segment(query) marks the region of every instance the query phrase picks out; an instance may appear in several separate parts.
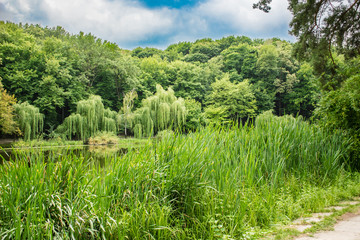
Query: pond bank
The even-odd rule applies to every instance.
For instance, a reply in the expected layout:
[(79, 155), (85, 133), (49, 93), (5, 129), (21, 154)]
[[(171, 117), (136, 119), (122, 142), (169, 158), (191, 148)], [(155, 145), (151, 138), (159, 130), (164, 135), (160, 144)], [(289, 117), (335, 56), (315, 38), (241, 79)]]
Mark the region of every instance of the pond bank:
[(5, 145), (9, 145), (17, 140), (15, 139), (0, 139), (0, 146)]

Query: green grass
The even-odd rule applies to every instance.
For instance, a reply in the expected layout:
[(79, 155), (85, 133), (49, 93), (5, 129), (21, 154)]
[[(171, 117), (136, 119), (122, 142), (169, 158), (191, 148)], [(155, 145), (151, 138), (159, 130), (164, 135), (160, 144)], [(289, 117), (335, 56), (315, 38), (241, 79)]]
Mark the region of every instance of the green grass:
[(158, 142), (148, 141), (143, 148), (132, 148), (124, 156), (108, 155), (105, 167), (101, 167), (95, 162), (83, 156), (77, 156), (70, 151), (66, 154), (45, 157), (40, 154), (18, 153), (13, 161), (6, 162), (0, 168), (0, 238), (11, 239), (41, 239), (45, 238), (72, 239), (233, 239), (256, 239), (272, 229), (273, 225), (286, 223), (308, 212), (316, 211), (342, 200), (360, 194), (360, 174), (346, 172), (346, 152), (349, 142), (339, 134), (328, 133), (299, 119), (288, 117), (279, 118), (266, 114), (257, 118), (255, 126), (249, 125), (227, 129), (207, 128), (195, 133), (186, 135), (167, 134)]

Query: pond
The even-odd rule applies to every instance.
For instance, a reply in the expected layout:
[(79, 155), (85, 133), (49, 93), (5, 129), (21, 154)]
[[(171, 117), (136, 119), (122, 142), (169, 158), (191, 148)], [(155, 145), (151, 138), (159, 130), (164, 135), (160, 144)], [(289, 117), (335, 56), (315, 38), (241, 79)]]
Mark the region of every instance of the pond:
[(11, 145), (8, 144), (4, 145), (0, 145), (0, 165), (5, 161), (9, 161), (18, 159), (23, 158), (34, 159), (41, 158), (45, 160), (52, 159), (61, 159), (61, 157), (70, 156), (84, 157), (84, 159), (91, 159), (95, 162), (101, 166), (104, 166), (107, 159), (113, 156), (119, 156), (123, 155), (129, 151), (130, 147), (122, 145), (85, 145), (65, 146), (31, 147), (11, 148)]

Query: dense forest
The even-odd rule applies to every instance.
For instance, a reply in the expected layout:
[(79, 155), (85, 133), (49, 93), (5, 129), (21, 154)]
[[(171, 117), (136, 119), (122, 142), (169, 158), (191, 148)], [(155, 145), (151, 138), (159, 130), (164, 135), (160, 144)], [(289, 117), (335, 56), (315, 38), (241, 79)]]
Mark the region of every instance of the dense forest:
[(1, 96), (1, 131), (5, 134), (20, 134), (26, 139), (34, 138), (40, 135), (46, 138), (59, 136), (71, 139), (85, 139), (99, 131), (109, 131), (121, 135), (150, 136), (169, 128), (186, 132), (193, 131), (207, 124), (224, 124), (234, 122), (244, 122), (266, 111), (271, 111), (276, 115), (300, 115), (307, 119), (332, 129), (340, 128), (349, 132), (357, 139), (359, 128), (359, 69), (360, 59), (357, 55), (331, 47), (331, 57), (325, 58), (319, 53), (299, 58), (299, 43), (292, 43), (275, 38), (266, 40), (249, 38), (244, 36), (229, 36), (218, 40), (208, 39), (201, 39), (194, 42), (181, 42), (168, 46), (165, 50), (137, 47), (133, 51), (121, 49), (115, 44), (81, 32), (75, 35), (70, 34), (62, 27), (50, 28), (37, 25), (6, 23), (0, 22)]
[[(177, 98), (182, 98), (188, 111), (185, 127), (186, 131), (193, 130), (207, 121), (245, 120), (253, 117), (264, 111), (271, 110), (277, 115), (291, 114), (295, 115), (299, 114), (307, 118), (311, 117), (316, 104), (319, 100), (320, 91), (310, 63), (298, 63), (291, 53), (293, 47), (291, 43), (277, 39), (262, 40), (258, 39), (253, 40), (247, 37), (225, 37), (219, 40), (203, 39), (193, 42), (182, 42), (171, 45), (165, 50), (150, 48), (137, 48), (131, 51), (121, 49), (115, 44), (97, 38), (90, 34), (71, 35), (62, 28), (43, 28), (39, 26), (25, 24), (1, 23), (0, 27), (1, 35), (0, 51), (1, 65), (0, 74), (4, 88), (10, 94), (14, 95), (18, 103), (26, 102), (38, 108), (44, 116), (44, 125), (45, 133), (50, 134), (72, 113), (76, 112), (77, 103), (94, 95), (100, 96), (104, 107), (126, 115), (128, 110), (124, 108), (124, 100), (127, 93), (134, 91), (138, 97), (134, 99), (133, 110), (140, 109), (143, 100), (155, 94), (157, 84), (166, 89), (171, 88)], [(124, 133), (126, 127), (121, 125), (120, 132)]]

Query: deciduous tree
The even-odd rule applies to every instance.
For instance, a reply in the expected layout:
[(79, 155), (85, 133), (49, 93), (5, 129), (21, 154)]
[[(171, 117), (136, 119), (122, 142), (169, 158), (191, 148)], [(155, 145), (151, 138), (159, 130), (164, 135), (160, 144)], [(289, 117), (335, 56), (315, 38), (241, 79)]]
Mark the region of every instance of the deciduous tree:
[(237, 120), (250, 118), (255, 117), (257, 107), (255, 97), (251, 89), (250, 84), (246, 80), (237, 84), (230, 82), (229, 76), (227, 73), (222, 79), (218, 80), (212, 84), (212, 90), (211, 94), (207, 98), (207, 105), (212, 107), (212, 109), (219, 108), (225, 109), (228, 119)]
[(186, 112), (185, 102), (183, 98), (176, 98), (174, 91), (170, 88), (166, 91), (159, 85), (156, 86), (157, 91), (154, 95), (147, 98), (142, 101), (142, 107), (136, 110), (134, 116), (133, 125), (133, 129), (135, 136), (139, 137), (144, 136), (148, 137), (153, 135), (160, 131), (168, 129), (181, 129), (185, 122), (186, 118), (187, 110)]
[(13, 106), (16, 102), (16, 101), (15, 97), (7, 93), (7, 92), (3, 87), (3, 86), (1, 82), (1, 77), (0, 79), (0, 132), (4, 133), (5, 134), (10, 134), (14, 133), (17, 129), (17, 125), (14, 119), (15, 115), (14, 114), (14, 110)]
[(44, 116), (41, 112), (40, 114), (39, 108), (36, 107), (26, 102), (23, 103), (14, 105), (15, 112), (16, 116), (15, 120), (16, 120), (23, 136), (24, 140), (27, 140), (34, 139), (40, 135), (42, 133), (44, 124)]

